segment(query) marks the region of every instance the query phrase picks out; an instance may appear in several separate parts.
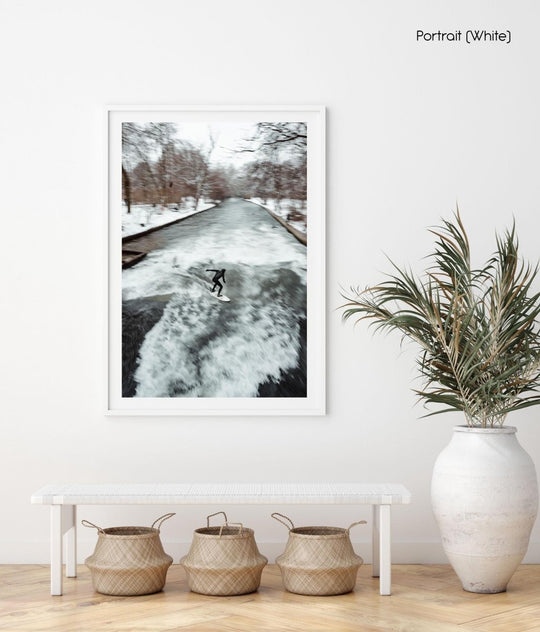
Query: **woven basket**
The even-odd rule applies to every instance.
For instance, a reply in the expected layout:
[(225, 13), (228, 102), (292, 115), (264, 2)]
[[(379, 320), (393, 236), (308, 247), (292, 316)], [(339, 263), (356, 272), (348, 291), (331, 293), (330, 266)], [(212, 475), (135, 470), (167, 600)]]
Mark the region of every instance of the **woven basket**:
[[(271, 516), (289, 528), (289, 537), (284, 553), (276, 558), (276, 562), (281, 571), (284, 588), (290, 592), (306, 595), (335, 595), (347, 593), (355, 589), (357, 570), (363, 562), (362, 558), (355, 554), (350, 539), (349, 532), (352, 527), (359, 524), (365, 524), (365, 521), (355, 522), (346, 529), (335, 527), (319, 526), (295, 527), (289, 517), (274, 512)], [(284, 522), (281, 517), (289, 522), (290, 526)]]
[[(254, 592), (259, 588), (262, 571), (268, 560), (258, 550), (252, 529), (245, 528), (241, 523), (229, 523), (225, 512), (218, 512), (207, 517), (207, 526), (194, 531), (193, 540), (188, 554), (180, 560), (186, 571), (188, 585), (191, 591), (207, 595), (239, 595)], [(210, 518), (221, 513), (225, 519), (225, 523), (218, 527), (209, 525)]]
[(94, 553), (84, 561), (90, 570), (94, 588), (97, 592), (110, 595), (120, 595), (129, 596), (149, 594), (161, 591), (165, 584), (167, 571), (173, 560), (164, 552), (159, 535), (161, 524), (167, 519), (176, 514), (170, 513), (159, 518), (149, 527), (136, 527), (136, 526), (101, 528), (85, 520), (81, 521), (84, 526), (96, 528), (98, 532), (98, 540)]

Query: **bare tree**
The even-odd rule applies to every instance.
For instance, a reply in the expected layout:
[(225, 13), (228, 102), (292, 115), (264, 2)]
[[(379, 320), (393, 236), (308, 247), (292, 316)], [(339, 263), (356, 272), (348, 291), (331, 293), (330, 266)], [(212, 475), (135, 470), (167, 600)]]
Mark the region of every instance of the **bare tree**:
[(205, 195), (207, 195), (215, 202), (220, 201), (232, 195), (232, 183), (235, 177), (235, 169), (231, 166), (227, 167), (217, 166), (210, 169), (207, 176), (207, 180), (205, 190)]
[(307, 124), (303, 122), (259, 122), (255, 128), (255, 132), (251, 138), (245, 140), (243, 146), (237, 151), (253, 153), (255, 158), (245, 171), (245, 176), (254, 178), (256, 196), (264, 199), (271, 198), (275, 199), (278, 208), (283, 198), (291, 198), (305, 200), (307, 192), (306, 186), (307, 146)]
[(131, 180), (124, 166), (122, 164), (122, 195), (123, 199), (126, 204), (128, 213), (131, 213), (132, 196), (131, 189)]
[(255, 134), (247, 140), (245, 146), (239, 151), (246, 152), (256, 152), (268, 154), (272, 153), (275, 155), (282, 150), (291, 154), (305, 154), (307, 147), (307, 124), (304, 122), (259, 122), (256, 126)]
[(144, 176), (142, 183), (147, 189), (143, 198), (151, 197), (152, 203), (167, 203), (167, 191), (171, 181), (170, 176), (171, 169), (169, 156), (175, 143), (176, 124), (164, 122), (140, 124), (133, 122), (123, 122), (122, 127), (122, 170), (123, 198), (130, 213), (133, 195), (136, 189), (140, 188), (141, 182), (136, 183), (132, 182), (134, 174), (143, 167)]
[(205, 156), (202, 168), (199, 173), (198, 178), (194, 209), (197, 209), (199, 201), (202, 196), (203, 195), (209, 170), (211, 156), (216, 144), (216, 140), (210, 128), (208, 129), (209, 141), (209, 147)]
[(180, 206), (184, 197), (189, 197), (196, 198), (199, 185), (200, 175), (205, 168), (205, 161), (200, 149), (186, 141), (179, 141), (175, 147), (173, 158), (173, 173), (172, 171), (173, 183), (171, 193)]
[(132, 195), (131, 174), (134, 168), (141, 162), (146, 162), (149, 148), (149, 140), (145, 132), (144, 126), (131, 122), (124, 122), (122, 125), (122, 194), (129, 213), (131, 212), (132, 200)]
[(158, 197), (157, 202), (164, 205), (168, 205), (171, 200), (171, 195), (170, 190), (173, 186), (173, 180), (175, 147), (176, 141), (175, 137), (177, 129), (175, 124), (166, 122), (159, 122), (157, 123), (150, 123), (148, 127), (148, 133), (153, 143), (155, 150), (158, 155), (154, 168)]

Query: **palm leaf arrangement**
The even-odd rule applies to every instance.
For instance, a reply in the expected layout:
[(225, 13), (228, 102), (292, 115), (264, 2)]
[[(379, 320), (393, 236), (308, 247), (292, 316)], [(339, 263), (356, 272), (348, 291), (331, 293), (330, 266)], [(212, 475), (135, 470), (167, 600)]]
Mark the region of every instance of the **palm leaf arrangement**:
[(393, 264), (393, 270), (381, 284), (361, 290), (352, 288), (343, 307), (343, 319), (369, 320), (379, 329), (400, 331), (404, 337), (419, 344), (418, 366), (424, 381), (423, 389), (414, 391), (424, 403), (440, 406), (431, 415), (453, 410), (463, 411), (469, 426), (489, 427), (502, 426), (508, 413), (540, 403), (540, 333), (538, 319), (540, 312), (540, 293), (532, 289), (539, 269), (520, 259), (515, 226), (496, 237), (496, 250), (482, 269), (471, 268), (469, 241), (458, 211), (451, 222), (444, 220), (441, 226), (430, 231), (436, 238), (434, 250), (429, 257), (431, 263), (422, 278)]

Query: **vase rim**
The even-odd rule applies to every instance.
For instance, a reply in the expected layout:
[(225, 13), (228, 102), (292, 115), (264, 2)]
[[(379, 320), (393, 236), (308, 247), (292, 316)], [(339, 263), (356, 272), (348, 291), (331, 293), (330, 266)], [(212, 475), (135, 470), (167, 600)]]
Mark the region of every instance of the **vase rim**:
[(517, 428), (513, 426), (491, 427), (484, 427), (461, 425), (453, 427), (455, 432), (475, 433), (490, 434), (514, 434), (517, 432)]

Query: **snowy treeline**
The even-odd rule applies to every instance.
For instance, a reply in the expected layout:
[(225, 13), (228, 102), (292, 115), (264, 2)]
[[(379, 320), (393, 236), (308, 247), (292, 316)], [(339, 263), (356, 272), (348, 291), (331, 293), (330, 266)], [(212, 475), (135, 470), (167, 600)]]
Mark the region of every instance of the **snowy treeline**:
[(210, 150), (205, 150), (187, 141), (178, 138), (176, 125), (172, 123), (147, 123), (143, 124), (126, 122), (122, 126), (122, 194), (129, 213), (133, 204), (159, 204), (167, 207), (174, 205), (183, 206), (186, 198), (193, 198), (195, 209), (203, 196), (217, 200), (221, 200), (229, 194), (226, 185), (228, 178), (226, 173), (227, 169), (220, 166), (210, 167), (210, 160), (213, 146), (211, 138)]
[(306, 124), (301, 122), (294, 123), (284, 122), (271, 123), (261, 122), (256, 125), (253, 137), (240, 145), (238, 151), (242, 153), (252, 152), (254, 159), (246, 164), (237, 175), (240, 195), (245, 198), (260, 198), (264, 200), (274, 199), (279, 207), (281, 200), (290, 199), (305, 202), (306, 198), (307, 130)]
[(193, 142), (182, 136), (174, 122), (144, 123), (124, 122), (122, 126), (122, 197), (129, 214), (133, 205), (158, 205), (179, 210), (189, 205), (196, 210), (203, 199), (217, 202), (229, 197), (258, 198), (264, 202), (271, 200), (279, 207), (282, 200), (296, 200), (297, 206), (305, 208), (306, 190), (307, 129), (304, 122), (262, 122), (252, 126), (251, 133), (246, 135), (245, 128), (229, 149), (229, 160), (212, 160), (219, 134), (209, 125), (207, 142)]

